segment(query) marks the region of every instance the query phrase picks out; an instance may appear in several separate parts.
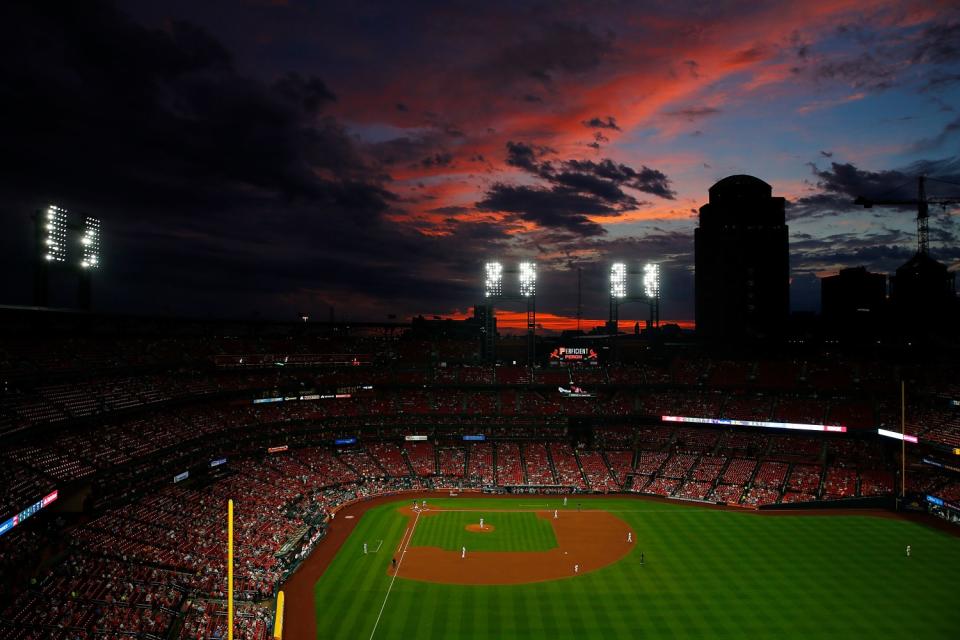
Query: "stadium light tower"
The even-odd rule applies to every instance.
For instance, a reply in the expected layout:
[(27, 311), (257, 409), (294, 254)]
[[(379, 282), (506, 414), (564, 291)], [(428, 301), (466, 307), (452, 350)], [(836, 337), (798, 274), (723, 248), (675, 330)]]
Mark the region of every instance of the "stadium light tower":
[[(641, 302), (650, 306), (650, 327), (659, 326), (659, 296), (660, 286), (659, 265), (655, 263), (647, 263), (640, 272), (629, 269), (625, 262), (615, 262), (610, 266), (609, 315), (607, 329), (610, 334), (615, 335), (619, 332), (619, 308), (621, 304), (628, 302)], [(643, 288), (643, 295), (630, 295), (629, 287), (630, 275), (642, 275), (641, 283)]]
[(499, 262), (489, 262), (485, 264), (485, 298), (498, 297), (502, 295), (503, 291), (503, 265)]
[(536, 353), (536, 341), (535, 337), (536, 329), (536, 308), (535, 304), (536, 294), (536, 281), (537, 277), (536, 266), (534, 262), (525, 261), (520, 263), (519, 268), (520, 293), (527, 301), (528, 358), (528, 366), (532, 367), (535, 361)]
[(79, 307), (86, 309), (90, 308), (92, 272), (100, 266), (100, 219), (85, 215), (83, 224), (71, 223), (68, 209), (51, 203), (44, 209), (35, 213), (33, 219), (35, 224), (37, 249), (34, 288), (34, 302), (36, 306), (48, 306), (49, 277), (50, 269), (67, 270), (78, 275), (79, 283)]
[(46, 235), (44, 242), (46, 252), (44, 260), (62, 263), (66, 261), (67, 251), (67, 210), (51, 204), (46, 211), (46, 221), (45, 225)]
[(650, 309), (650, 318), (652, 326), (659, 326), (660, 288), (660, 268), (658, 263), (646, 263), (644, 267), (643, 283), (645, 296), (647, 298)]
[(81, 267), (85, 269), (95, 269), (99, 267), (100, 249), (100, 220), (94, 217), (86, 216), (83, 228), (83, 234), (81, 238), (82, 254)]
[(80, 263), (79, 284), (79, 304), (82, 309), (91, 309), (92, 272), (100, 267), (100, 222), (97, 217), (85, 216), (80, 242), (82, 250), (82, 255)]
[[(520, 262), (516, 269), (506, 269), (501, 262), (492, 261), (484, 264), (484, 302), (477, 307), (478, 315), (482, 315), (483, 327), (483, 353), (485, 360), (495, 361), (496, 336), (495, 313), (494, 305), (496, 300), (517, 299), (525, 300), (527, 307), (528, 350), (528, 364), (532, 367), (535, 360), (535, 350), (536, 312), (535, 307), (537, 274), (536, 263), (531, 261)], [(510, 293), (505, 292), (504, 277), (506, 273), (518, 274), (519, 289), (512, 289)]]
[(519, 269), (520, 295), (523, 297), (533, 297), (536, 293), (536, 264), (532, 262), (520, 262)]
[(625, 263), (619, 262), (611, 265), (610, 282), (610, 295), (614, 298), (621, 299), (626, 297), (627, 283), (627, 272)]

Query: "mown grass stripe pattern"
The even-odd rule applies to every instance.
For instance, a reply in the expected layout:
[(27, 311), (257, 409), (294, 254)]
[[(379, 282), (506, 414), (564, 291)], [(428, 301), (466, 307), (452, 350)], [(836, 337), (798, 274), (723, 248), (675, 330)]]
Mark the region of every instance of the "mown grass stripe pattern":
[[(610, 509), (636, 531), (636, 548), (622, 561), (597, 571), (558, 581), (510, 586), (465, 586), (433, 584), (401, 579), (396, 580), (375, 638), (593, 638), (605, 640), (636, 638), (777, 638), (781, 640), (817, 638), (923, 639), (956, 638), (960, 617), (953, 580), (960, 572), (960, 539), (910, 522), (861, 516), (806, 516), (772, 517), (637, 500), (581, 500), (584, 509)], [(408, 523), (392, 504), (368, 511), (316, 587), (318, 638), (368, 638), (387, 588), (390, 553), (362, 555), (362, 542), (384, 539), (384, 548), (395, 549)], [(498, 527), (494, 534), (476, 534), (515, 548), (548, 543), (531, 531), (522, 531), (525, 522), (542, 521), (531, 514), (494, 513), (531, 500), (454, 499), (431, 501), (433, 507), (491, 510), (483, 516)], [(477, 513), (468, 513), (465, 521), (453, 519), (422, 535), (453, 550), (460, 547), (444, 529), (478, 521)], [(431, 518), (421, 518), (412, 544), (419, 544), (420, 528)], [(542, 499), (551, 508), (564, 509), (560, 500)], [(913, 545), (913, 558), (905, 558), (905, 545)], [(640, 567), (641, 550), (647, 563)]]
[[(429, 546), (459, 552), (464, 546), (471, 551), (502, 551), (509, 552), (546, 551), (558, 546), (551, 523), (532, 512), (458, 512), (437, 512), (420, 518), (410, 546)], [(486, 525), (495, 527), (492, 532), (473, 532), (465, 530), (468, 525), (477, 524), (482, 516)]]

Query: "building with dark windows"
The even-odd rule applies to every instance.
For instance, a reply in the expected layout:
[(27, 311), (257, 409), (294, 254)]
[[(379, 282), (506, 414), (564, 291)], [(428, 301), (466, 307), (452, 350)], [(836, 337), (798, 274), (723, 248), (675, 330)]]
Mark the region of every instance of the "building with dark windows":
[(887, 276), (883, 274), (869, 272), (865, 267), (842, 269), (838, 274), (821, 279), (821, 311), (824, 322), (830, 330), (844, 333), (857, 332), (864, 332), (871, 335), (881, 326), (886, 307)]
[(918, 252), (908, 261), (899, 267), (891, 280), (891, 301), (898, 321), (909, 323), (916, 326), (941, 326), (951, 321), (956, 312), (957, 302), (955, 291), (955, 273), (949, 272), (946, 265), (936, 260), (926, 253)]
[(772, 187), (758, 178), (746, 175), (733, 175), (719, 181), (709, 189), (709, 202), (700, 208), (699, 225), (695, 232), (695, 280), (696, 326), (698, 335), (711, 340), (767, 339), (783, 335), (789, 317), (789, 275), (788, 228), (785, 222), (785, 198), (772, 196)]

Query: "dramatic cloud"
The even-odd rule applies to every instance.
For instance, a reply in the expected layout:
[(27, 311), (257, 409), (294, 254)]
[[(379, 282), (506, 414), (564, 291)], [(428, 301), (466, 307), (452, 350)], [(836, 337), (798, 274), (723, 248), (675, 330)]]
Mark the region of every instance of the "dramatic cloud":
[[(954, 5), (880, 0), (867, 6), (816, 0), (801, 4), (721, 3), (695, 7), (601, 3), (589, 8), (571, 0), (535, 5), (493, 0), (481, 8), (461, 3), (233, 3), (164, 2), (95, 0), (83, 3), (0, 3), (1, 170), (0, 268), (10, 276), (0, 283), (0, 303), (29, 303), (30, 212), (52, 200), (104, 220), (104, 268), (96, 275), (96, 306), (126, 311), (284, 317), (336, 307), (339, 317), (374, 318), (467, 309), (476, 297), (478, 265), (489, 255), (534, 257), (543, 266), (544, 304), (561, 316), (571, 312), (571, 270), (578, 265), (598, 295), (584, 298), (590, 317), (605, 315), (605, 268), (611, 256), (661, 260), (665, 270), (665, 314), (692, 318), (692, 233), (709, 184), (731, 173), (757, 174), (788, 198), (796, 273), (806, 278), (857, 259), (885, 269), (913, 249), (911, 207), (863, 209), (850, 204), (856, 195), (914, 195), (916, 174), (960, 182), (956, 158), (960, 12)], [(946, 260), (957, 233), (956, 216), (935, 208), (930, 237)]]
[(606, 118), (594, 117), (583, 121), (582, 124), (589, 128), (610, 129), (620, 131), (620, 127), (616, 123), (616, 119), (611, 116), (604, 117)]
[(549, 148), (521, 142), (508, 141), (506, 162), (509, 166), (519, 168), (546, 182), (549, 186), (511, 185), (497, 182), (476, 205), (481, 211), (496, 211), (516, 214), (523, 220), (545, 228), (557, 228), (585, 236), (594, 236), (606, 233), (603, 227), (588, 217), (615, 217), (639, 207), (642, 203), (623, 189), (630, 189), (669, 199), (676, 197), (664, 172), (643, 166), (639, 170), (607, 159), (597, 162), (590, 160), (541, 160), (555, 152)]

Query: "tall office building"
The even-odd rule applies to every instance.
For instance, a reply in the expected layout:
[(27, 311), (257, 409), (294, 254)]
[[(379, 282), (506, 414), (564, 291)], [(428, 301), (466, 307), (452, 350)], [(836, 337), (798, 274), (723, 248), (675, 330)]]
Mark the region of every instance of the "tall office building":
[(927, 254), (918, 252), (908, 261), (897, 269), (895, 275), (891, 279), (891, 300), (898, 319), (905, 330), (912, 325), (914, 330), (926, 331), (928, 326), (949, 325), (955, 321), (958, 303), (955, 290), (955, 274), (949, 271), (946, 265), (934, 259)]
[(696, 327), (698, 335), (711, 340), (765, 339), (782, 335), (786, 328), (789, 314), (789, 263), (788, 228), (785, 222), (785, 198), (772, 196), (772, 186), (755, 177), (746, 175), (733, 175), (719, 181), (709, 189), (709, 202), (700, 208), (699, 227), (695, 232), (695, 269)]
[(838, 274), (821, 278), (821, 312), (825, 325), (830, 331), (850, 334), (870, 338), (879, 330), (886, 311), (887, 278), (884, 274), (872, 273), (862, 266), (840, 270)]

